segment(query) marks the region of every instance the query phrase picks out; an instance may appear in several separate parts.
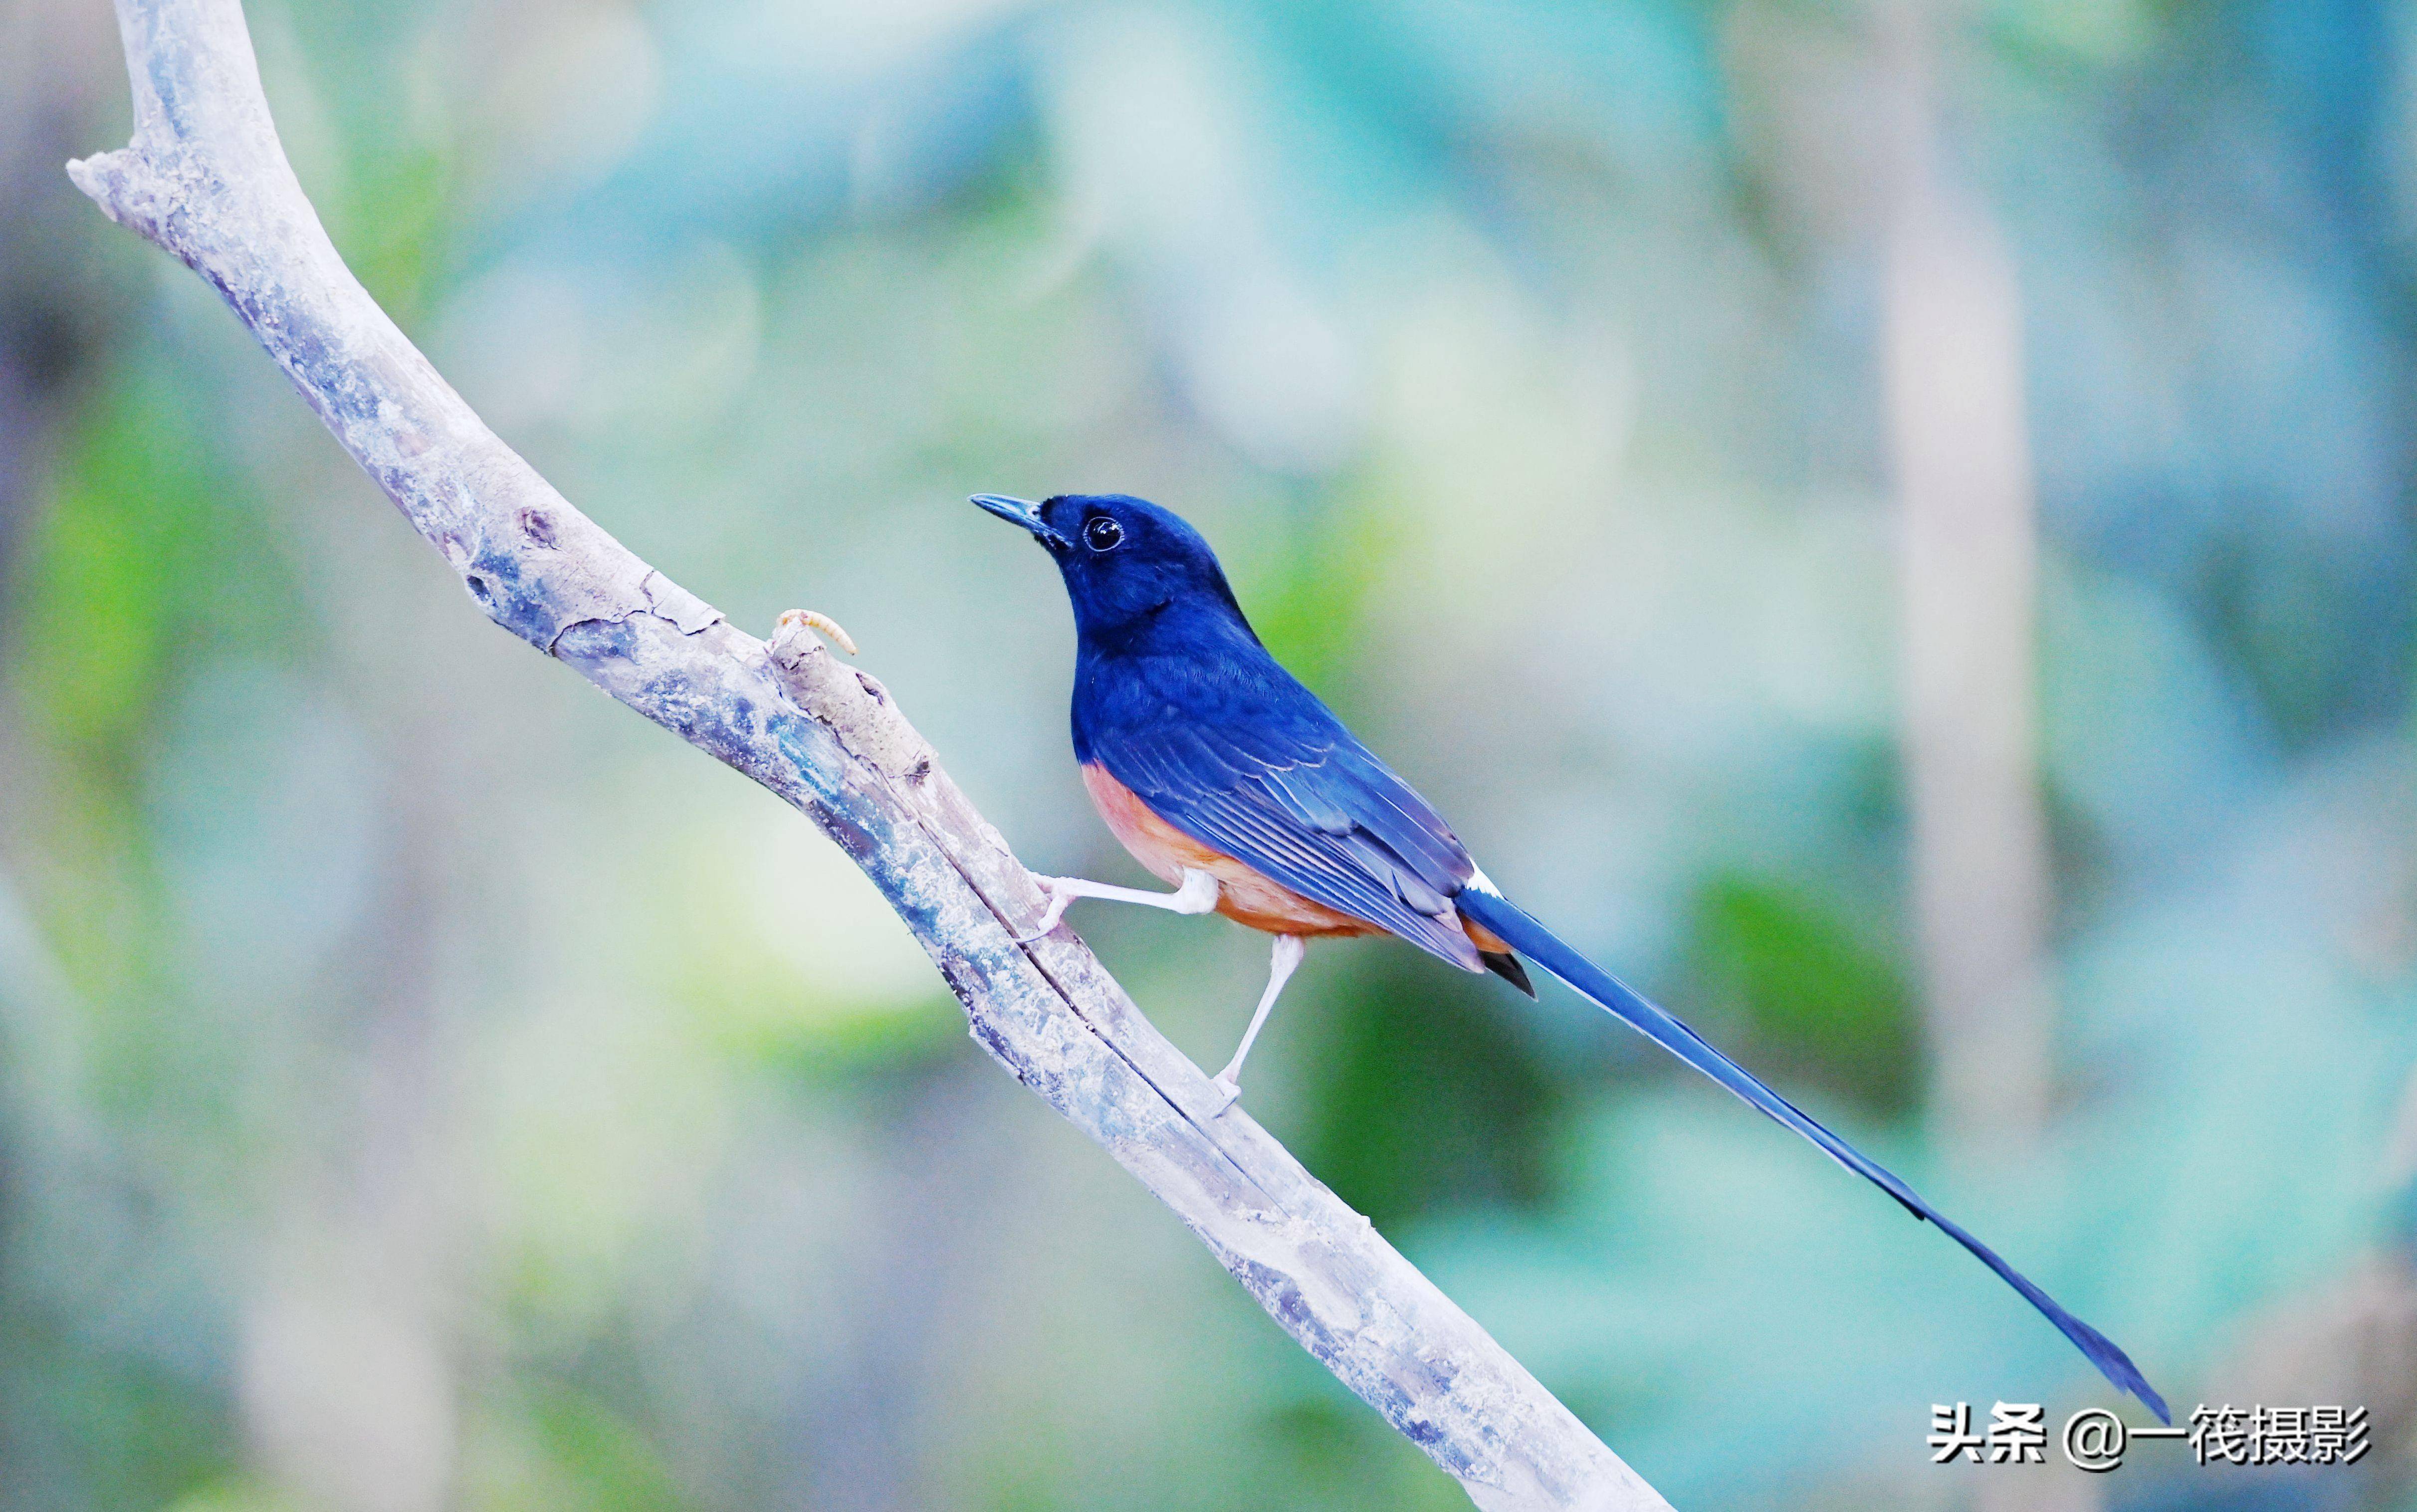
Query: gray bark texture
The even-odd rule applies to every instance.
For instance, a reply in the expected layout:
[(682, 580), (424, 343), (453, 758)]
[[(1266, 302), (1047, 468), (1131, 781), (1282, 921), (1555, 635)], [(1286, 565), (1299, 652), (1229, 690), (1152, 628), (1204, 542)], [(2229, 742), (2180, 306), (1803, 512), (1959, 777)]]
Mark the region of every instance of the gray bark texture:
[(117, 0), (137, 123), (130, 146), (69, 164), (71, 179), (111, 217), (180, 259), (220, 292), (345, 448), (454, 569), (481, 612), (615, 698), (771, 790), (808, 816), (860, 865), (936, 962), (983, 1048), (1168, 1205), (1286, 1332), (1490, 1509), (1644, 1510), (1667, 1504), (1482, 1330), (1239, 1109), (1224, 1112), (1207, 1077), (1154, 1029), (1071, 930), (1019, 946), (1043, 903), (1026, 870), (961, 794), (878, 683), (841, 663), (802, 623), (785, 622), (769, 645), (741, 631), (584, 516), (487, 428), (365, 292), (332, 246), (290, 167), (271, 122), (239, 0)]

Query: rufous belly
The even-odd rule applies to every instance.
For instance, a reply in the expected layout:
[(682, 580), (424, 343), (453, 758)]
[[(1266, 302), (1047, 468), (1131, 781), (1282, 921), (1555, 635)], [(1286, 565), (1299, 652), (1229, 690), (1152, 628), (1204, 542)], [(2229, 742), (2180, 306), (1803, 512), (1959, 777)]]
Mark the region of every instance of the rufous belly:
[(1170, 825), (1101, 765), (1092, 763), (1081, 768), (1085, 786), (1103, 821), (1128, 851), (1148, 870), (1172, 885), (1179, 885), (1186, 869), (1207, 871), (1220, 883), (1217, 911), (1240, 924), (1270, 933), (1313, 936), (1347, 936), (1383, 932), (1381, 928), (1322, 904), (1271, 880), (1238, 859), (1211, 849)]

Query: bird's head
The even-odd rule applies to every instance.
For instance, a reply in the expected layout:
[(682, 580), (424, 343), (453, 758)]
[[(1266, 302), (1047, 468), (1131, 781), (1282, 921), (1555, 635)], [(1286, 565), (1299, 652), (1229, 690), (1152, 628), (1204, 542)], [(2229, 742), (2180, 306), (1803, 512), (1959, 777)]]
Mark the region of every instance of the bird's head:
[(1056, 495), (1039, 503), (984, 493), (970, 502), (1029, 531), (1057, 563), (1073, 609), (1078, 632), (1087, 635), (1113, 633), (1156, 618), (1171, 608), (1195, 609), (1242, 618), (1214, 553), (1198, 532), (1174, 513), (1147, 501), (1125, 495)]

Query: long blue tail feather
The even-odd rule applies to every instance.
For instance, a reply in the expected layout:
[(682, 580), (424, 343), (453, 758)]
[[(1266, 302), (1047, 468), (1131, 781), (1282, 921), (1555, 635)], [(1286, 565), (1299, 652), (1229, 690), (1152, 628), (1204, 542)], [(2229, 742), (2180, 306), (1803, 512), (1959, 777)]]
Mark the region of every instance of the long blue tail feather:
[(1907, 1185), (1759, 1081), (1681, 1022), (1566, 945), (1539, 922), (1479, 881), (1464, 889), (1456, 900), (1462, 914), (1499, 937), (1503, 942), (1780, 1124), (1805, 1137), (1845, 1168), (1879, 1187), (1915, 1216), (1937, 1226), (2003, 1279), (2054, 1324), (2114, 1385), (2136, 1398), (2166, 1424), (2171, 1420), (2167, 1405), (2120, 1347), (2069, 1311), (1969, 1232), (1939, 1213)]

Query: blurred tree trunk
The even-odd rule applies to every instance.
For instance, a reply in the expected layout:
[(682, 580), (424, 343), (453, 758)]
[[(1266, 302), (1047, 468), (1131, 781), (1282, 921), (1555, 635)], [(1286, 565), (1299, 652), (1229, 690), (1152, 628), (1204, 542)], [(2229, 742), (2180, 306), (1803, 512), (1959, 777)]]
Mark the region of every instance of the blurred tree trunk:
[(2051, 877), (2036, 761), (2034, 609), (2037, 587), (2033, 481), (2026, 412), (2021, 297), (2009, 249), (1987, 207), (1953, 172), (1939, 147), (1933, 83), (1937, 48), (1928, 10), (1907, 5), (1886, 12), (1885, 41), (1894, 84), (1892, 192), (1884, 221), (1883, 370), (1889, 443), (1898, 497), (1902, 752), (1910, 818), (1913, 910), (1934, 1074), (1934, 1116), (1964, 1151), (2018, 1149), (2034, 1139), (2047, 1117), (2052, 1087), (2052, 1004), (2043, 963)]
[[(1882, 369), (1889, 446), (1897, 495), (1901, 748), (1910, 824), (1912, 903), (1932, 1069), (1931, 1121), (1960, 1157), (2003, 1160), (2033, 1146), (2046, 1125), (2052, 1097), (2054, 1006), (2045, 969), (2051, 872), (2037, 761), (2035, 631), (2037, 576), (2035, 494), (2026, 401), (2021, 294), (2009, 246), (1984, 201), (1956, 174), (1941, 141), (1937, 87), (1942, 32), (1950, 38), (1962, 8), (1899, 0), (1882, 10), (1881, 46), (1891, 84), (1890, 181), (1882, 228)], [(1974, 1485), (1979, 1512), (2094, 1512), (2105, 1504), (2099, 1480), (2052, 1458), (2037, 1474), (1986, 1475)]]

